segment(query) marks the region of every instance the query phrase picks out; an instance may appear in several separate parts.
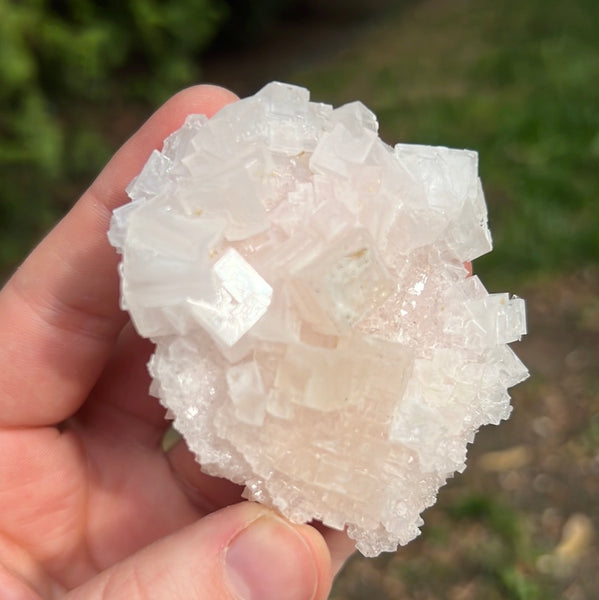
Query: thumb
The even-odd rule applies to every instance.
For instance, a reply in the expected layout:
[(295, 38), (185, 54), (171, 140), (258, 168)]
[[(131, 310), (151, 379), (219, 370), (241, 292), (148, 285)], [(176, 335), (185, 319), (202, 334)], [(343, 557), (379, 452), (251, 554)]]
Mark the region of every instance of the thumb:
[(145, 548), (123, 561), (111, 567), (69, 593), (66, 600), (325, 600), (330, 590), (332, 576), (329, 551), (321, 535), (312, 527), (305, 525), (293, 525), (266, 508), (250, 502), (243, 502), (218, 511), (183, 529)]

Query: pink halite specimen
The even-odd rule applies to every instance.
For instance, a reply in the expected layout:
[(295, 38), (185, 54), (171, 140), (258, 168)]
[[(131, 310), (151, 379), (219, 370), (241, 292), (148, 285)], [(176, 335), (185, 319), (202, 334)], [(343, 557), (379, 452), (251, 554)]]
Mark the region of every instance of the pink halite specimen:
[(149, 366), (153, 379), (152, 391), (166, 407), (205, 471), (246, 485), (246, 497), (272, 506), (296, 522), (318, 519), (333, 528), (346, 528), (362, 553), (371, 556), (406, 543), (417, 535), (423, 509), (434, 502), (438, 489), (454, 471), (465, 468), (466, 447), (480, 426), (505, 419), (511, 411), (506, 389), (525, 379), (529, 373), (507, 345), (525, 333), (524, 301), (504, 294), (488, 294), (477, 277), (469, 277), (463, 263), (491, 250), (483, 191), (477, 175), (477, 154), (471, 151), (399, 144), (392, 148), (378, 138), (376, 117), (358, 101), (338, 108), (310, 102), (307, 89), (272, 82), (256, 95), (225, 107), (210, 120), (195, 114), (155, 152), (127, 190), (132, 202), (115, 210), (108, 238), (121, 254), (122, 301), (139, 333), (157, 344)]

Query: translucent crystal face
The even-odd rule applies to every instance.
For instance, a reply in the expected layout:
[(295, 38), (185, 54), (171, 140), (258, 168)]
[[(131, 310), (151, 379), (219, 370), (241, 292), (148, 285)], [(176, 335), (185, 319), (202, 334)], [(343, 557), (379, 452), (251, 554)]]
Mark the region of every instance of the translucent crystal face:
[(511, 413), (507, 388), (528, 377), (526, 369), (507, 345), (525, 333), (524, 301), (504, 294), (489, 294), (462, 264), (492, 249), (475, 151), (400, 144), (391, 149), (378, 138), (376, 117), (358, 101), (338, 108), (310, 102), (308, 90), (274, 82), (254, 96), (225, 107), (211, 119), (191, 114), (182, 128), (166, 140), (162, 152), (155, 151), (127, 190), (132, 202), (114, 211), (108, 238), (121, 254), (122, 302), (140, 334), (153, 340), (157, 347), (149, 366), (153, 378), (152, 393), (159, 397), (205, 471), (246, 485), (246, 497), (273, 506), (295, 522), (317, 519), (334, 528), (345, 528), (366, 556), (393, 549), (417, 536), (423, 509), (433, 503), (438, 489), (453, 472), (465, 468), (466, 447), (482, 424), (499, 422)]

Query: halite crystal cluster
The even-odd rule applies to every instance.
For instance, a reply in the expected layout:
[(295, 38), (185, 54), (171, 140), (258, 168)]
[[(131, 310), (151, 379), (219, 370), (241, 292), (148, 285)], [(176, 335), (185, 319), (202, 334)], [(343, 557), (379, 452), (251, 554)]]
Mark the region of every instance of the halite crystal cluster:
[(507, 345), (525, 333), (524, 301), (504, 294), (490, 294), (462, 265), (491, 249), (483, 193), (477, 174), (477, 154), (472, 151), (400, 144), (392, 148), (378, 138), (376, 116), (358, 101), (338, 108), (311, 102), (307, 89), (274, 82), (254, 96), (225, 107), (210, 120), (194, 114), (152, 156), (127, 190), (132, 202), (115, 210), (108, 238), (121, 254), (122, 303), (140, 333), (157, 344), (149, 366), (153, 379), (152, 392), (165, 405), (205, 471), (245, 485), (247, 497), (274, 507), (294, 521), (322, 520), (327, 526), (347, 530), (363, 554), (371, 556), (406, 543), (418, 534), (423, 509), (433, 503), (438, 489), (454, 471), (465, 468), (466, 447), (480, 426), (505, 419), (510, 413), (508, 388), (527, 378), (527, 370)]

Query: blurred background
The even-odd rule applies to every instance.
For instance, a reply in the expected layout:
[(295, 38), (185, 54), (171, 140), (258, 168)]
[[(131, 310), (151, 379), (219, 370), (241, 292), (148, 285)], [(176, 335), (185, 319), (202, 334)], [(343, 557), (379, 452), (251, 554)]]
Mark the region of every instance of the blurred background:
[(313, 99), (338, 105), (359, 98), (378, 115), (384, 140), (478, 149), (495, 245), (493, 253), (476, 261), (475, 269), (490, 291), (510, 291), (528, 299), (529, 336), (515, 348), (532, 372), (531, 380), (513, 390), (514, 416), (500, 426), (483, 429), (469, 452), (469, 468), (442, 489), (437, 505), (426, 512), (422, 536), (396, 553), (369, 560), (357, 557), (348, 564), (333, 590), (333, 600), (449, 599), (579, 600), (599, 598), (598, 556), (599, 508), (599, 6), (595, 0), (170, 0), (93, 1), (88, 0), (0, 0), (0, 280), (5, 279), (46, 230), (67, 210), (112, 153), (163, 100), (182, 87), (199, 82), (221, 83), (244, 97), (274, 78), (310, 87)]

